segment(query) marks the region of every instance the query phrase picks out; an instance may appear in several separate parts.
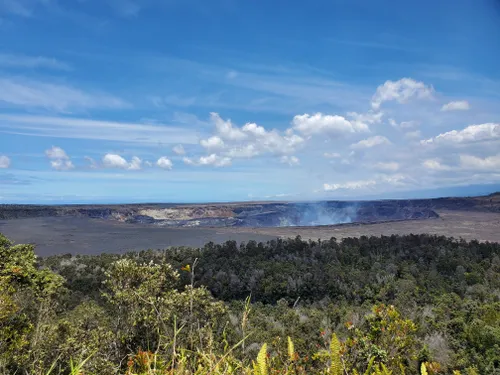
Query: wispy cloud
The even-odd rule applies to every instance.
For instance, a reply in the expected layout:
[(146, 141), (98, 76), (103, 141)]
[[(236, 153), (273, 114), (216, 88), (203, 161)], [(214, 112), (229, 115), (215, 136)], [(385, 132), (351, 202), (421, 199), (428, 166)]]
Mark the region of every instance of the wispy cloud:
[(160, 97), (152, 97), (152, 101), (156, 106), (161, 107), (165, 105), (170, 105), (178, 107), (188, 107), (193, 106), (197, 102), (197, 98), (193, 96), (189, 97), (183, 97), (179, 95), (169, 95), (162, 98)]
[(172, 106), (185, 107), (224, 108), (241, 109), (249, 111), (259, 111), (291, 114), (296, 110), (319, 110), (326, 107), (338, 109), (345, 108), (357, 109), (358, 105), (364, 105), (371, 95), (372, 89), (363, 85), (341, 82), (332, 78), (331, 72), (325, 72), (305, 66), (281, 67), (273, 67), (255, 64), (250, 64), (246, 61), (231, 61), (230, 66), (200, 63), (196, 61), (160, 56), (145, 56), (137, 57), (133, 56), (129, 58), (136, 64), (146, 65), (152, 70), (164, 74), (182, 74), (191, 78), (195, 77), (198, 83), (209, 84), (212, 88), (211, 92), (190, 91), (185, 87), (179, 92), (158, 93), (152, 96), (153, 103), (160, 107)]
[(446, 104), (442, 106), (441, 111), (458, 111), (469, 110), (470, 106), (468, 102), (466, 101), (454, 101)]
[(28, 17), (32, 16), (33, 10), (37, 4), (43, 2), (41, 1), (17, 0), (0, 0), (0, 14), (2, 13), (7, 14), (11, 14), (17, 16)]
[(199, 140), (197, 132), (193, 130), (163, 125), (153, 125), (137, 123), (127, 123), (86, 119), (69, 117), (52, 117), (25, 115), (10, 115), (0, 114), (0, 132), (5, 133), (46, 137), (113, 141), (140, 144), (146, 146), (157, 146), (161, 144), (196, 144)]
[(284, 155), (280, 158), (280, 162), (283, 164), (286, 164), (290, 166), (296, 166), (300, 164), (300, 159), (295, 156)]
[(129, 107), (129, 104), (123, 100), (114, 96), (97, 92), (92, 93), (83, 91), (70, 86), (33, 80), (24, 78), (4, 78), (0, 77), (0, 103), (25, 108), (42, 108), (54, 111), (66, 113), (73, 111), (94, 108), (107, 108), (116, 109)]
[(2, 54), (0, 52), (0, 67), (15, 68), (45, 68), (49, 69), (69, 71), (71, 69), (69, 65), (56, 59), (42, 56), (30, 56), (24, 55)]
[(454, 145), (467, 143), (484, 142), (495, 141), (500, 139), (500, 124), (494, 123), (485, 123), (487, 124), (471, 125), (461, 130), (454, 130), (440, 134), (434, 137), (421, 141), (421, 145), (443, 144)]
[[(10, 173), (0, 172), (0, 185), (31, 185), (33, 182), (33, 180), (37, 180), (36, 178), (32, 178), (29, 176), (18, 176), (14, 173)], [(3, 196), (3, 191), (2, 194)]]
[(10, 167), (10, 163), (11, 163), (10, 159), (6, 156), (4, 155), (0, 155), (0, 169), (5, 169)]
[(329, 104), (341, 107), (356, 106), (363, 102), (368, 92), (364, 87), (357, 85), (352, 85), (340, 82), (321, 76), (302, 73), (302, 75), (296, 74), (287, 74), (275, 75), (252, 73), (246, 73), (240, 72), (237, 77), (226, 82), (230, 85), (265, 93), (275, 96), (298, 100), (300, 100), (302, 104), (313, 105)]
[(417, 51), (418, 49), (410, 44), (409, 41), (405, 41), (402, 45), (401, 43), (378, 41), (357, 40), (341, 39), (337, 39), (329, 38), (326, 40), (332, 43), (364, 48), (376, 49), (380, 49), (400, 51)]
[(141, 7), (138, 2), (129, 0), (107, 0), (108, 5), (112, 8), (114, 12), (123, 17), (130, 17), (137, 16), (141, 9)]
[(451, 167), (442, 163), (441, 160), (437, 159), (427, 159), (422, 162), (422, 166), (427, 169), (433, 171), (440, 171), (438, 172), (448, 171), (452, 169)]
[(454, 65), (436, 65), (420, 64), (418, 70), (418, 74), (427, 78), (444, 82), (450, 84), (467, 84), (467, 91), (469, 95), (475, 93), (475, 94), (497, 97), (500, 95), (500, 81), (475, 72), (463, 69)]
[(182, 144), (181, 144), (174, 146), (172, 150), (177, 155), (185, 155), (186, 153), (184, 148)]
[(386, 145), (390, 145), (391, 143), (387, 138), (383, 136), (377, 135), (360, 141), (356, 143), (351, 145), (350, 148), (355, 150), (371, 148), (377, 146)]
[(337, 183), (331, 184), (325, 183), (322, 189), (326, 192), (330, 192), (340, 190), (348, 191), (349, 190), (376, 190), (384, 187), (401, 188), (415, 186), (417, 181), (411, 177), (406, 175), (400, 174), (390, 175), (383, 174), (375, 176), (371, 179), (354, 181), (350, 181), (343, 183)]

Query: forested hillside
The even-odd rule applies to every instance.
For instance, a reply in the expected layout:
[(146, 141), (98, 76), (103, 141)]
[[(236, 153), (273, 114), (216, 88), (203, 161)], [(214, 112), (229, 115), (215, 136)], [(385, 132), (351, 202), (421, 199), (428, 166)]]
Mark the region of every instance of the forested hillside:
[(304, 241), (299, 238), (258, 243), (207, 244), (202, 249), (178, 248), (145, 251), (123, 255), (79, 256), (69, 255), (37, 259), (32, 245), (14, 245), (0, 234), (0, 374), (253, 374), (257, 375), (294, 374), (500, 374), (500, 244), (469, 242), (429, 235), (347, 238), (340, 241)]

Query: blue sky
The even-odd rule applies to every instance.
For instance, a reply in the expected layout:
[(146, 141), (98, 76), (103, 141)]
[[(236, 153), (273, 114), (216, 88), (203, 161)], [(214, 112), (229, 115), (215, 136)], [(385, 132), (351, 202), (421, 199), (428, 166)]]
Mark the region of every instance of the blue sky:
[(194, 201), (350, 199), (365, 197), (396, 197), (456, 194), (480, 191), (498, 190), (500, 179), (500, 2), (492, 0), (422, 1), (417, 2), (341, 0), (300, 2), (296, 1), (181, 0), (0, 0), (0, 202), (12, 203), (113, 202), (190, 202)]

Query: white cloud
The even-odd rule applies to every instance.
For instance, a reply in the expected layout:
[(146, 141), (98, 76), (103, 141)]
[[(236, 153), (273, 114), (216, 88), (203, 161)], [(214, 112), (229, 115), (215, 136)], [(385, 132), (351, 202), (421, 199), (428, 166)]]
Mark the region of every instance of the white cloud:
[(160, 124), (152, 125), (148, 124), (115, 122), (66, 117), (56, 117), (0, 114), (0, 132), (5, 133), (58, 138), (80, 139), (101, 140), (132, 143), (156, 147), (160, 144), (184, 143), (189, 144), (198, 144), (198, 137), (196, 131), (177, 127), (167, 126)]
[(218, 114), (212, 113), (211, 117), (214, 124), (216, 134), (206, 139), (200, 141), (201, 146), (211, 152), (217, 151), (222, 156), (230, 159), (235, 158), (250, 158), (264, 154), (269, 153), (276, 155), (292, 154), (305, 142), (304, 138), (294, 134), (293, 129), (289, 129), (283, 133), (274, 129), (268, 130), (254, 123), (247, 123), (240, 128), (232, 124), (230, 120), (224, 120)]
[(367, 125), (368, 124), (374, 124), (381, 123), (384, 113), (382, 112), (377, 112), (369, 111), (369, 112), (362, 114), (361, 114), (354, 112), (349, 112), (348, 111), (347, 116), (351, 117), (355, 123), (362, 127)]
[(344, 183), (336, 184), (329, 184), (325, 183), (323, 186), (323, 190), (326, 191), (347, 190), (362, 189), (367, 188), (373, 186), (377, 184), (377, 181), (373, 180), (363, 180), (359, 181), (353, 181)]
[(247, 138), (247, 134), (238, 128), (234, 128), (230, 119), (226, 121), (221, 118), (218, 113), (213, 112), (209, 115), (211, 116), (211, 121), (215, 124), (219, 137), (224, 140), (233, 141), (241, 141)]
[(364, 132), (369, 131), (369, 127), (365, 123), (358, 121), (349, 121), (342, 116), (334, 115), (325, 115), (321, 113), (317, 113), (313, 115), (306, 114), (296, 115), (293, 119), (292, 124), (294, 129), (306, 135), (326, 134), (339, 135), (351, 133)]
[(395, 128), (400, 129), (410, 129), (415, 127), (419, 125), (419, 122), (415, 121), (404, 121), (400, 123), (397, 123), (393, 118), (389, 119), (389, 124)]
[(254, 123), (248, 123), (243, 126), (242, 130), (247, 133), (249, 133), (256, 137), (261, 137), (266, 136), (267, 133), (264, 127), (258, 125)]
[(441, 111), (446, 111), (469, 110), (470, 108), (470, 106), (468, 102), (466, 101), (452, 101), (442, 106)]
[(291, 156), (285, 155), (280, 158), (280, 162), (284, 164), (287, 164), (291, 166), (295, 166), (300, 164), (300, 160), (295, 156)]
[(171, 160), (170, 160), (166, 157), (161, 157), (157, 160), (156, 165), (159, 167), (163, 169), (171, 170), (173, 168), (173, 164)]
[(124, 158), (119, 155), (115, 154), (106, 154), (103, 158), (103, 163), (104, 167), (111, 168), (115, 168), (128, 169), (129, 165), (129, 164)]
[(387, 81), (382, 85), (379, 86), (372, 98), (372, 102), (371, 104), (373, 109), (378, 110), (382, 103), (389, 101), (396, 101), (400, 103), (406, 103), (408, 100), (413, 98), (418, 99), (425, 99), (432, 98), (434, 90), (432, 86), (428, 86), (421, 82), (416, 81), (410, 78), (404, 78), (397, 81)]
[(142, 160), (136, 156), (133, 156), (129, 165), (129, 170), (138, 170), (142, 169)]
[(132, 157), (130, 163), (124, 158), (117, 154), (108, 153), (103, 157), (102, 161), (105, 168), (112, 168), (132, 170), (140, 170), (142, 167), (142, 160), (136, 156)]
[(225, 144), (223, 140), (218, 136), (213, 136), (205, 140), (201, 140), (200, 142), (201, 146), (207, 149), (208, 150), (219, 150), (223, 148), (224, 148)]
[(340, 158), (341, 156), (341, 154), (339, 153), (332, 153), (326, 152), (322, 155), (326, 158), (332, 159), (335, 158)]
[(207, 156), (203, 156), (196, 160), (187, 157), (183, 158), (184, 163), (188, 165), (201, 166), (208, 166), (223, 167), (231, 165), (231, 158), (227, 157), (223, 157), (215, 154), (212, 154)]
[(203, 156), (199, 158), (199, 164), (202, 165), (213, 165), (217, 167), (222, 167), (231, 165), (231, 159), (227, 157), (221, 157), (214, 154), (212, 154), (208, 156)]
[(485, 123), (487, 124), (471, 125), (460, 131), (454, 130), (440, 134), (438, 136), (425, 140), (420, 142), (425, 145), (438, 144), (452, 144), (471, 143), (485, 141), (500, 140), (500, 124), (492, 123)]
[(363, 149), (370, 148), (381, 145), (388, 145), (392, 143), (384, 136), (377, 135), (360, 141), (350, 146), (351, 149)]
[(383, 174), (374, 177), (376, 178), (364, 180), (352, 181), (343, 183), (339, 183), (331, 184), (325, 183), (323, 186), (323, 190), (327, 192), (329, 191), (346, 190), (366, 190), (376, 188), (378, 187), (381, 188), (389, 186), (401, 187), (405, 187), (411, 184), (415, 184), (415, 180), (407, 175), (398, 174), (392, 175), (388, 175)]
[(10, 68), (10, 67), (29, 68), (46, 68), (60, 70), (70, 70), (70, 67), (66, 64), (53, 58), (49, 58), (41, 56), (12, 55), (10, 54), (0, 54), (0, 66)]
[(498, 155), (491, 156), (484, 158), (485, 159), (471, 155), (460, 155), (460, 163), (461, 167), (465, 169), (480, 170), (495, 172), (500, 172), (500, 154), (496, 154)]
[(5, 169), (10, 167), (11, 161), (8, 157), (4, 155), (0, 155), (0, 169)]
[(66, 153), (62, 148), (56, 146), (52, 146), (51, 148), (45, 151), (45, 155), (50, 159), (51, 159), (50, 163), (52, 168), (56, 170), (63, 171), (70, 170), (74, 168), (74, 166), (68, 155)]
[(283, 136), (279, 134), (277, 130), (266, 131), (265, 135), (258, 137), (253, 141), (257, 148), (261, 149), (264, 151), (274, 154), (289, 154), (294, 152), (305, 142), (304, 138), (292, 133), (288, 132), (288, 134)]
[(441, 162), (439, 159), (426, 159), (422, 164), (425, 168), (430, 170), (437, 171), (448, 171), (452, 169), (451, 167), (443, 164)]
[(173, 152), (178, 155), (185, 155), (185, 150), (182, 144), (180, 144), (173, 147)]
[[(331, 190), (353, 190), (352, 196), (360, 193), (357, 189), (385, 188), (389, 186), (403, 186), (408, 180), (400, 175), (381, 177), (379, 173), (396, 173), (409, 167), (408, 173), (419, 178), (422, 186), (431, 186), (434, 181), (452, 178), (453, 173), (439, 173), (450, 170), (460, 175), (467, 175), (467, 168), (473, 169), (472, 164), (491, 165), (496, 159), (464, 156), (462, 165), (466, 173), (460, 173), (457, 153), (439, 153), (434, 148), (419, 147), (418, 142), (423, 138), (415, 126), (422, 123), (422, 130), (431, 143), (452, 142), (463, 143), (479, 139), (489, 139), (500, 140), (498, 124), (473, 125), (463, 130), (447, 132), (452, 117), (435, 115), (444, 101), (433, 107), (433, 112), (425, 110), (414, 111), (413, 105), (393, 110), (387, 101), (402, 102), (420, 97), (417, 91), (408, 95), (402, 88), (396, 90), (397, 94), (385, 96), (378, 105), (384, 112), (374, 107), (366, 113), (349, 112), (343, 108), (342, 116), (322, 114), (308, 111), (327, 108), (327, 106), (291, 107), (295, 112), (288, 118), (293, 120), (285, 131), (282, 124), (274, 125), (275, 117), (267, 117), (268, 122), (259, 122), (249, 117), (250, 122), (236, 123), (215, 113), (211, 114), (212, 129), (197, 125), (174, 128), (153, 121), (146, 123), (124, 123), (74, 118), (0, 114), (0, 133), (105, 140), (134, 143), (133, 145), (99, 144), (99, 147), (138, 151), (129, 154), (113, 155), (120, 158), (106, 164), (124, 170), (146, 168), (148, 162), (131, 155), (143, 155), (142, 145), (150, 145), (168, 151), (157, 155), (154, 159), (146, 152), (147, 157), (158, 168), (159, 155), (166, 155), (175, 160), (175, 155), (190, 156), (184, 158), (184, 163), (200, 167), (195, 174), (193, 168), (182, 168), (178, 171), (197, 175), (215, 173), (233, 178), (233, 169), (230, 173), (200, 166), (229, 166), (233, 160), (260, 157), (259, 161), (239, 161), (254, 174), (267, 173), (270, 167), (275, 169), (279, 180), (287, 180), (293, 173), (297, 175), (297, 189), (306, 189), (310, 184), (328, 182), (327, 187)], [(481, 150), (480, 156), (496, 154), (496, 143), (489, 143), (487, 149)], [(300, 164), (304, 167), (288, 168), (278, 166), (280, 161), (285, 164), (295, 165)], [(124, 172), (116, 174), (138, 177), (145, 174)], [(472, 149), (461, 147), (460, 152), (475, 154)], [(221, 71), (213, 77), (223, 78), (227, 70)], [(489, 121), (481, 119), (491, 113), (483, 112), (478, 123)], [(371, 92), (364, 96), (365, 104), (370, 102)], [(241, 73), (231, 84), (244, 78), (245, 73)], [(476, 132), (474, 136), (466, 135), (474, 126)], [(382, 121), (393, 126), (382, 130)], [(55, 168), (65, 168), (65, 163), (56, 163)], [(331, 160), (313, 159), (314, 154), (321, 159), (321, 155)], [(348, 142), (340, 135), (352, 135)], [(98, 160), (98, 167), (103, 167), (104, 159)], [(173, 178), (177, 173), (161, 175)], [(430, 159), (438, 156), (443, 157), (442, 162), (438, 159)], [(324, 169), (328, 162), (334, 166)], [(477, 172), (486, 179), (486, 173)], [(358, 104), (350, 108), (363, 108)], [(393, 141), (395, 146), (385, 147)], [(89, 160), (92, 168), (97, 164)], [(88, 111), (90, 119), (93, 111)], [(408, 141), (403, 138), (417, 140)]]
[[(280, 198), (282, 198), (296, 196), (299, 194), (285, 193), (277, 193), (279, 194), (269, 195), (264, 196), (265, 199)], [(252, 196), (253, 195), (249, 194), (249, 198), (252, 198)]]
[(52, 168), (59, 171), (65, 171), (73, 169), (74, 167), (73, 163), (69, 160), (59, 159), (55, 159), (57, 160), (51, 160), (50, 163)]
[(152, 167), (153, 165), (153, 163), (149, 161), (145, 161), (144, 164), (148, 167)]
[(374, 165), (374, 167), (378, 170), (390, 172), (394, 172), (398, 170), (399, 170), (400, 167), (398, 163), (396, 162), (379, 162)]
[(62, 159), (66, 160), (69, 159), (69, 158), (66, 153), (62, 148), (56, 146), (52, 146), (52, 148), (45, 151), (46, 156), (51, 159)]
[(259, 155), (260, 153), (257, 149), (256, 145), (254, 144), (247, 144), (247, 145), (230, 149), (225, 153), (225, 155), (231, 158), (251, 158)]
[(405, 187), (409, 185), (414, 185), (416, 184), (416, 180), (410, 176), (402, 174), (396, 174), (392, 175), (382, 175), (378, 177), (379, 184), (383, 185), (383, 184), (400, 187)]
[(74, 110), (78, 110), (96, 108), (127, 108), (129, 105), (121, 99), (113, 96), (96, 92), (92, 93), (88, 93), (69, 86), (26, 79), (12, 78), (0, 78), (0, 101), (15, 106), (20, 106), (23, 108), (42, 108), (64, 113)]

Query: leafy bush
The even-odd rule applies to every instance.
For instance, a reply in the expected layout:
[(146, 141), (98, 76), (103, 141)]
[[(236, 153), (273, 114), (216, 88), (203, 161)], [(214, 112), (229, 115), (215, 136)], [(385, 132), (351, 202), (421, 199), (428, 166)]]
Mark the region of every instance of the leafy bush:
[(148, 374), (247, 374), (262, 375), (285, 374), (459, 374), (500, 374), (500, 248), (498, 244), (458, 241), (442, 237), (422, 235), (350, 238), (340, 241), (303, 241), (299, 238), (237, 245), (234, 241), (219, 245), (210, 243), (201, 249), (177, 248), (120, 255), (82, 256), (65, 255), (38, 260), (32, 245), (14, 245), (0, 234), (0, 374)]

